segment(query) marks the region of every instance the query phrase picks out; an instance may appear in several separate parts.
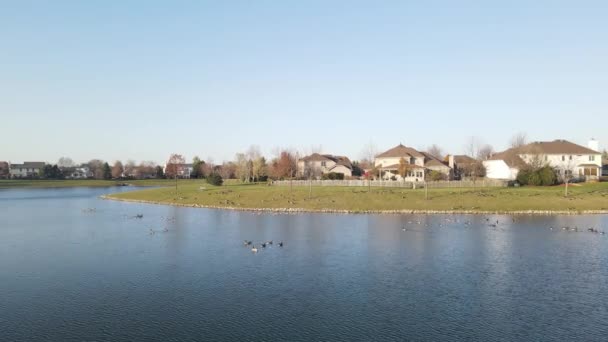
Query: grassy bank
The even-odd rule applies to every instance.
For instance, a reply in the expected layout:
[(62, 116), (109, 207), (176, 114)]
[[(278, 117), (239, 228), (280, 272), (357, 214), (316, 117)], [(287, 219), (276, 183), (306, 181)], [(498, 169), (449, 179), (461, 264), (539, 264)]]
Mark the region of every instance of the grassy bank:
[[(0, 189), (5, 188), (44, 188), (67, 187), (108, 187), (117, 186), (123, 184), (128, 184), (138, 186), (170, 186), (175, 184), (174, 180), (163, 179), (137, 180), (126, 180), (122, 181), (108, 180), (92, 180), (87, 179), (83, 180), (0, 180)], [(192, 184), (197, 181), (191, 180), (179, 180), (179, 185), (185, 185)]]
[(297, 209), (313, 211), (348, 211), (352, 212), (411, 211), (497, 212), (551, 211), (562, 212), (608, 211), (608, 183), (599, 183), (571, 186), (569, 198), (564, 197), (564, 187), (485, 188), (435, 189), (429, 189), (427, 200), (423, 189), (373, 188), (369, 191), (364, 187), (313, 187), (310, 199), (308, 187), (294, 187), (292, 192), (289, 187), (272, 187), (264, 185), (231, 185), (219, 187), (210, 186), (202, 181), (194, 181), (189, 184), (180, 184), (178, 193), (172, 187), (150, 189), (110, 195), (114, 199), (140, 201), (165, 204), (242, 209), (267, 209), (280, 210)]

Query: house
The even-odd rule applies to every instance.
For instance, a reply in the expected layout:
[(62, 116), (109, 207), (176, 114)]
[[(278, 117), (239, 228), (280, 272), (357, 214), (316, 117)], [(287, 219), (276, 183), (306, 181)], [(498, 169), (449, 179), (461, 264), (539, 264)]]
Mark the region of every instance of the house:
[(555, 169), (557, 174), (562, 177), (566, 176), (588, 180), (598, 179), (601, 173), (601, 153), (597, 151), (599, 146), (596, 140), (590, 140), (588, 147), (581, 146), (565, 140), (553, 140), (555, 141), (535, 142), (519, 147), (509, 149), (503, 152), (492, 155), (489, 159), (483, 162), (486, 169), (486, 176), (489, 178), (509, 180), (515, 180), (518, 174), (521, 169), (530, 166), (542, 166), (546, 165)]
[(89, 167), (85, 166), (86, 167), (79, 167), (72, 170), (66, 177), (66, 178), (75, 179), (84, 179), (91, 178), (94, 176)]
[(602, 165), (602, 176), (607, 177), (608, 177), (608, 158), (604, 159), (603, 158)]
[[(176, 166), (177, 174), (177, 178), (189, 178), (193, 171), (193, 164), (177, 164)], [(167, 175), (167, 170), (170, 166), (174, 166), (173, 165), (169, 163), (165, 163), (164, 167), (163, 168), (163, 173)], [(171, 174), (171, 169), (169, 169), (169, 170)]]
[[(400, 144), (376, 156), (374, 162), (374, 166), (381, 172), (383, 179), (388, 180), (392, 179), (397, 180), (403, 180), (413, 182), (424, 181), (427, 175), (432, 171), (436, 171), (444, 174), (446, 178), (451, 179), (453, 175), (451, 167), (444, 162), (434, 157), (427, 153), (418, 151), (413, 148)], [(400, 176), (400, 169), (405, 168), (405, 177)]]
[(9, 172), (11, 178), (33, 178), (41, 176), (44, 168), (45, 164), (44, 162), (25, 162), (22, 164), (9, 164)]
[(477, 169), (475, 167), (479, 162), (475, 159), (467, 155), (447, 155), (444, 161), (448, 161), (448, 166), (452, 168), (454, 176), (454, 178), (459, 180), (465, 178), (473, 176), (473, 172)]
[(9, 171), (9, 164), (8, 162), (0, 161), (0, 179), (4, 179), (8, 178), (10, 174)]
[(305, 177), (311, 175), (318, 177), (322, 174), (334, 173), (338, 173), (342, 174), (346, 177), (351, 177), (352, 175), (353, 167), (351, 161), (346, 156), (338, 156), (327, 154), (312, 153), (314, 154), (305, 157), (298, 160), (297, 165), (298, 175), (301, 177)]

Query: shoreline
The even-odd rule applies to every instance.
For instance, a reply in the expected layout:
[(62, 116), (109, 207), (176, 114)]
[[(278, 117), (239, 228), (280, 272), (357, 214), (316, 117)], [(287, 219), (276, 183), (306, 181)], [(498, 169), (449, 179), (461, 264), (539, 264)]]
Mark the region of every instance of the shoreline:
[(573, 216), (580, 215), (604, 215), (608, 214), (608, 210), (525, 210), (509, 211), (505, 210), (501, 211), (465, 210), (416, 210), (410, 209), (388, 210), (360, 210), (328, 209), (285, 208), (254, 208), (206, 205), (181, 203), (172, 203), (146, 200), (128, 199), (112, 197), (112, 195), (103, 195), (98, 198), (105, 200), (111, 200), (125, 202), (149, 204), (184, 207), (208, 209), (215, 209), (235, 211), (256, 212), (281, 213), (316, 213), (339, 214), (410, 214), (433, 215), (447, 214), (470, 215), (536, 215), (540, 216), (563, 215), (569, 215)]

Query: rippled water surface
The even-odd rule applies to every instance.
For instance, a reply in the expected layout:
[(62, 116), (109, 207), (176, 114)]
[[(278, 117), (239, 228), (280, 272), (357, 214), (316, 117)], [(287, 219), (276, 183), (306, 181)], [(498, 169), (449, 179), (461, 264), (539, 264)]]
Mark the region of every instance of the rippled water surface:
[[(333, 341), (411, 340), (491, 341), (608, 341), (608, 235), (586, 232), (589, 227), (608, 231), (608, 216), (548, 217), (473, 216), (355, 215), (308, 214), (278, 215), (135, 204), (100, 200), (98, 195), (123, 189), (57, 189), (0, 190), (0, 341)], [(275, 244), (254, 254), (242, 244), (246, 238), (256, 243), (273, 239)], [(578, 233), (561, 227), (579, 228)], [(276, 243), (285, 241), (283, 249)]]

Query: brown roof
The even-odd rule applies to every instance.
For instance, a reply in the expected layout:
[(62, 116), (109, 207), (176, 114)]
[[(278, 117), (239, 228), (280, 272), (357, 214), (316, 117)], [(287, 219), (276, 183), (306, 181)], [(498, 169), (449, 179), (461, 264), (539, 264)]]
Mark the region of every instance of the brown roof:
[(477, 160), (467, 155), (454, 155), (454, 163), (457, 164), (469, 164), (477, 162)]
[(410, 147), (407, 147), (401, 144), (398, 145), (376, 156), (376, 158), (389, 158), (393, 157), (393, 158), (410, 156), (415, 157), (423, 158), (425, 156), (418, 151)]
[(519, 154), (599, 154), (601, 153), (580, 145), (564, 140), (553, 140), (555, 141), (535, 142), (531, 143), (518, 148)]
[(318, 153), (313, 153), (313, 154), (300, 159), (300, 160), (305, 161), (332, 161), (336, 163), (338, 165), (342, 165), (350, 169), (352, 169), (352, 164), (348, 157), (342, 156), (337, 156), (328, 154), (324, 154), (322, 155)]
[[(400, 165), (401, 164), (393, 164), (386, 166), (382, 166), (381, 169), (399, 169)], [(412, 164), (406, 164), (409, 169), (423, 169), (424, 167), (418, 165)]]
[(503, 152), (497, 153), (492, 155), (488, 160), (502, 160), (510, 167), (519, 167), (517, 168), (523, 167), (527, 165), (518, 155), (517, 149), (510, 149)]
[(441, 166), (448, 167), (449, 169), (449, 165), (430, 154), (426, 152), (421, 152), (425, 157), (424, 165), (427, 166)]

